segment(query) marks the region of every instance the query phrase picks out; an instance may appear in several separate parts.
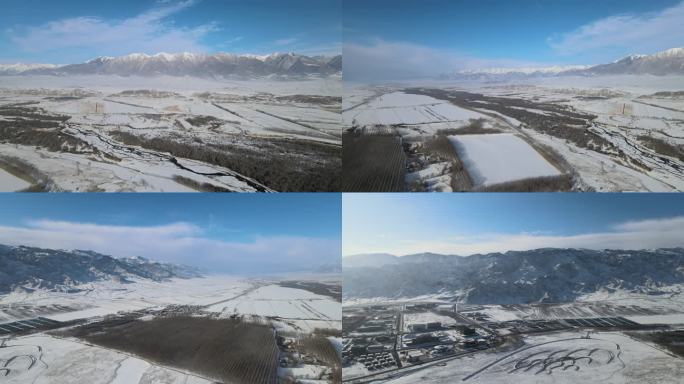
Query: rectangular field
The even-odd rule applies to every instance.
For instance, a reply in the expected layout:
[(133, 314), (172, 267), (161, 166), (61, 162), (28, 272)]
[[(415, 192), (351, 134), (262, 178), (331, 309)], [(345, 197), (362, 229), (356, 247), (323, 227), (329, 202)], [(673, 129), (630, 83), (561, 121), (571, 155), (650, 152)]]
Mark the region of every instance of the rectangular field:
[(191, 371), (229, 383), (235, 382), (261, 384), (271, 384), (276, 380), (278, 350), (273, 331), (266, 325), (249, 323), (232, 319), (216, 319), (197, 317), (168, 317), (142, 321), (122, 319), (107, 320), (82, 326), (69, 331), (68, 335), (84, 339), (91, 343), (130, 353), (161, 364)]
[(344, 115), (345, 123), (349, 125), (363, 126), (382, 125), (414, 125), (447, 122), (466, 122), (471, 119), (476, 119), (486, 117), (485, 115), (467, 109), (461, 108), (445, 101), (422, 95), (408, 94), (401, 92), (392, 92), (372, 100), (367, 104), (348, 111)]
[(391, 135), (365, 135), (345, 134), (343, 138), (343, 165), (342, 178), (343, 192), (400, 192), (405, 190), (406, 155), (403, 150), (400, 137)]
[(450, 136), (451, 141), (469, 173), (476, 187), (484, 187), (524, 179), (554, 176), (561, 176), (560, 172), (543, 157), (530, 145), (514, 134), (478, 134), (474, 135), (466, 135)]

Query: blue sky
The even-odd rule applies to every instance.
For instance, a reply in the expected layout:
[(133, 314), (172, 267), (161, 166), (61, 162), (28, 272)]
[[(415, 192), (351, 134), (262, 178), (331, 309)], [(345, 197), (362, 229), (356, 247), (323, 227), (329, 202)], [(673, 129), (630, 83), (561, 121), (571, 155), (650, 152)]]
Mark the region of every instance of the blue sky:
[(292, 51), (304, 54), (331, 54), (340, 52), (342, 29), (341, 0), (131, 0), (109, 1), (72, 0), (57, 1), (31, 0), (5, 0), (0, 18), (0, 62), (65, 63), (83, 62), (98, 56), (116, 56), (139, 52), (151, 54), (162, 52), (227, 52), (260, 54)]
[(644, 248), (684, 246), (684, 197), (677, 194), (414, 194), (344, 194), (343, 199), (343, 255), (384, 252), (400, 255), (423, 252), (469, 255), (473, 253), (531, 249), (547, 247), (620, 248)]
[(62, 194), (31, 195), (15, 194), (0, 194), (0, 244), (23, 245), (63, 249), (87, 249), (120, 257), (142, 256), (158, 260), (198, 266), (212, 271), (242, 273), (296, 271), (320, 265), (340, 262), (341, 198), (339, 194)]
[(650, 54), (670, 48), (684, 46), (684, 2), (680, 0), (557, 0), (553, 1), (533, 0), (496, 0), (476, 1), (454, 0), (409, 0), (399, 1), (377, 0), (373, 1), (345, 0), (343, 8), (344, 18), (344, 35), (345, 75), (351, 78), (360, 77), (372, 69), (369, 65), (386, 65), (385, 73), (399, 77), (427, 75), (435, 72), (483, 67), (502, 67), (597, 64), (613, 61), (633, 53)]

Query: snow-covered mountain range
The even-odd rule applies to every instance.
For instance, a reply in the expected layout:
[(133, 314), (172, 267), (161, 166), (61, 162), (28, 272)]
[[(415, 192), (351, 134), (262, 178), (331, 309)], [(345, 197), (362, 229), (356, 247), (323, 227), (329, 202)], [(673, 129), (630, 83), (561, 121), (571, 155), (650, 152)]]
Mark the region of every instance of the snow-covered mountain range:
[(627, 251), (623, 250), (550, 249), (472, 255), (467, 257), (426, 253), (398, 257), (385, 254), (357, 255), (343, 258), (344, 296), (350, 298), (384, 297), (389, 298), (413, 297), (425, 295), (452, 294), (455, 299), (468, 303), (485, 304), (509, 304), (539, 302), (570, 302), (584, 294), (605, 290), (624, 290), (657, 294), (662, 287), (684, 283), (684, 248)]
[(274, 75), (292, 76), (318, 75), (323, 76), (340, 73), (342, 69), (341, 56), (307, 56), (290, 53), (276, 53), (262, 56), (252, 55), (240, 55), (227, 53), (207, 54), (179, 53), (174, 54), (160, 53), (155, 55), (134, 54), (118, 57), (99, 57), (84, 63), (64, 65), (40, 64), (20, 64), (0, 65), (0, 75), (52, 75), (57, 76), (80, 75), (156, 76), (161, 75), (203, 77), (204, 78), (236, 76), (243, 77), (261, 77)]
[(0, 64), (0, 75), (17, 75), (26, 72), (34, 70), (47, 70), (56, 68), (59, 66), (52, 64), (27, 64), (17, 63), (15, 64)]
[(444, 76), (448, 78), (466, 80), (512, 80), (539, 77), (570, 76), (632, 75), (654, 75), (658, 76), (671, 75), (684, 75), (684, 48), (674, 48), (651, 55), (631, 55), (611, 63), (589, 66), (578, 65), (569, 66), (536, 67), (514, 68), (495, 68), (460, 71), (449, 75)]
[(79, 284), (103, 280), (113, 280), (124, 283), (132, 279), (148, 279), (156, 281), (160, 281), (171, 278), (185, 278), (200, 277), (199, 271), (190, 267), (154, 262), (141, 257), (121, 258), (115, 258), (90, 251), (73, 250), (73, 251), (45, 249), (21, 246), (10, 246), (0, 245), (0, 293), (6, 293), (16, 289), (70, 289)]

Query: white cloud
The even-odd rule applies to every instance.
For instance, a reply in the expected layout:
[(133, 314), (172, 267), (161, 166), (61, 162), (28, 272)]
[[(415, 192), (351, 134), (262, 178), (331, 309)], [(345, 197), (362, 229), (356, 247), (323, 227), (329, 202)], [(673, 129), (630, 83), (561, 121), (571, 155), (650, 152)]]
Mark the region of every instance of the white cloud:
[(345, 79), (358, 80), (385, 80), (410, 79), (436, 75), (462, 66), (463, 64), (458, 56), (449, 54), (416, 44), (401, 42), (387, 42), (380, 39), (368, 44), (347, 43), (343, 44), (343, 62)]
[(406, 42), (393, 42), (377, 39), (369, 43), (344, 43), (343, 48), (344, 79), (355, 81), (378, 81), (416, 79), (435, 76), (459, 70), (495, 67), (539, 66), (545, 64), (502, 59), (482, 59), (456, 52), (437, 49), (418, 44)]
[(14, 29), (10, 39), (22, 50), (28, 52), (53, 52), (66, 49), (83, 49), (98, 55), (121, 55), (137, 52), (151, 53), (188, 51), (200, 53), (209, 49), (201, 43), (202, 38), (218, 29), (217, 23), (209, 23), (190, 28), (176, 26), (167, 19), (171, 16), (196, 4), (198, 0), (187, 0), (173, 3), (169, 2), (158, 3), (156, 7), (136, 16), (121, 20), (106, 20), (95, 17), (79, 17), (52, 21), (42, 25)]
[(603, 50), (624, 49), (630, 52), (650, 54), (665, 49), (682, 46), (684, 42), (684, 1), (679, 4), (661, 11), (639, 15), (631, 14), (614, 15), (582, 26), (569, 33), (549, 39), (549, 44), (558, 54), (571, 55), (587, 53), (599, 53)]
[(400, 241), (383, 241), (377, 244), (354, 244), (352, 239), (344, 239), (344, 254), (348, 255), (360, 253), (377, 253), (384, 252), (403, 255), (426, 252), (430, 252), (465, 256), (478, 253), (502, 252), (515, 250), (520, 251), (541, 248), (576, 248), (599, 249), (642, 249), (676, 247), (684, 247), (684, 216), (663, 219), (634, 221), (617, 224), (610, 231), (572, 235), (550, 235), (542, 233), (494, 234), (485, 234), (474, 236), (455, 236), (449, 239), (430, 241), (426, 240), (412, 241), (408, 240)]
[(159, 226), (138, 227), (134, 226), (117, 226), (45, 220), (28, 222), (25, 227), (0, 226), (0, 244), (33, 246), (56, 249), (75, 249), (90, 250), (118, 257), (142, 256), (161, 261), (197, 266), (209, 271), (241, 273), (262, 273), (306, 270), (316, 266), (339, 262), (340, 244), (338, 240), (290, 236), (258, 237), (248, 242), (234, 242), (217, 240), (206, 237), (202, 228), (186, 223), (176, 223)]

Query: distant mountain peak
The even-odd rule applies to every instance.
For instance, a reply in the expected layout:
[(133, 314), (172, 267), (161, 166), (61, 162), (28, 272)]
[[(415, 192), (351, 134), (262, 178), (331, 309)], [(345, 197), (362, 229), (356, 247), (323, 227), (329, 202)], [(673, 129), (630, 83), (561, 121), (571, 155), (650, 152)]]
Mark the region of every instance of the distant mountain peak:
[(543, 74), (557, 74), (568, 71), (585, 69), (591, 67), (586, 65), (573, 65), (563, 66), (555, 65), (557, 66), (539, 67), (521, 67), (499, 68), (472, 69), (459, 71), (460, 74), (496, 74), (500, 75), (517, 73), (526, 75)]
[(33, 64), (16, 63), (12, 64), (0, 64), (0, 74), (14, 75), (22, 73), (27, 71), (39, 69), (50, 69), (57, 68), (59, 65), (51, 64)]
[(613, 62), (613, 63), (628, 62), (634, 61), (642, 58), (647, 57), (647, 55), (639, 54), (631, 54), (629, 55), (624, 57)]

